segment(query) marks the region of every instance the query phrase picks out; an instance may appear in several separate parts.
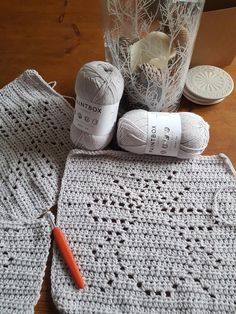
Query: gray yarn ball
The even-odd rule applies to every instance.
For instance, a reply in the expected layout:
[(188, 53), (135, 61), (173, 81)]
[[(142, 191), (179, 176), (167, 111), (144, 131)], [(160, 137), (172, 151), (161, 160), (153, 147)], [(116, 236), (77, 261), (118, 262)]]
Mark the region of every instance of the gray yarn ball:
[[(124, 80), (119, 70), (109, 63), (101, 61), (94, 61), (84, 65), (80, 70), (77, 75), (75, 86), (76, 97), (80, 98), (89, 103), (99, 104), (99, 107), (108, 106), (119, 103), (123, 93), (124, 87)], [(90, 134), (81, 130), (72, 123), (70, 131), (70, 136), (72, 141), (77, 147), (92, 150), (97, 150), (102, 149), (108, 145), (112, 138), (114, 131), (114, 126), (112, 126), (108, 133), (104, 135)], [(109, 115), (105, 118), (109, 121)]]
[[(147, 142), (148, 134), (148, 112), (144, 110), (138, 109), (140, 110), (133, 110), (128, 112), (120, 119), (118, 123), (117, 140), (119, 146), (124, 149), (131, 152), (139, 154), (144, 154)], [(207, 146), (209, 141), (209, 127), (208, 123), (204, 121), (202, 117), (196, 114), (187, 112), (180, 112), (181, 126), (182, 131), (180, 144), (179, 151), (177, 157), (183, 159), (191, 158), (201, 154)]]

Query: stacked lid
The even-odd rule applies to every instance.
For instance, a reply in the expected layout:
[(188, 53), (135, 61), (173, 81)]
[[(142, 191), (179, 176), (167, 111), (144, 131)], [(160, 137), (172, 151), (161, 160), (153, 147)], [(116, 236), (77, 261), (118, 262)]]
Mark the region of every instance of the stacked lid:
[(233, 79), (231, 77), (227, 72), (215, 66), (204, 65), (202, 66), (197, 66), (192, 68), (188, 71), (187, 78), (183, 94), (187, 99), (194, 103), (202, 105), (209, 105), (216, 104), (222, 101), (233, 91), (234, 85)]

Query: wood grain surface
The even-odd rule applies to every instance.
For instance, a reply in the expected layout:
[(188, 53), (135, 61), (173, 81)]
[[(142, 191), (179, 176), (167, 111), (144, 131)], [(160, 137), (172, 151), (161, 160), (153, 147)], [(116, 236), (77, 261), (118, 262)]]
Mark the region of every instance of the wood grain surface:
[[(74, 96), (74, 82), (77, 71), (84, 63), (94, 60), (103, 60), (104, 56), (100, 2), (96, 0), (49, 0), (45, 1), (37, 0), (12, 1), (0, 1), (0, 88), (10, 82), (27, 68), (34, 68), (48, 81), (57, 80), (57, 91), (64, 95)], [(226, 69), (236, 81), (236, 44), (235, 40), (236, 24), (236, 8), (223, 10), (204, 13), (193, 57), (193, 64), (211, 64), (218, 65)], [(223, 152), (229, 156), (236, 167), (236, 93), (235, 91), (220, 104), (209, 106), (196, 106), (183, 98), (180, 110), (194, 112), (203, 116), (209, 122), (211, 139), (205, 154), (216, 154)], [(53, 304), (50, 289), (50, 275), (51, 257), (50, 253), (40, 299), (35, 309), (35, 314), (53, 314), (58, 313)]]

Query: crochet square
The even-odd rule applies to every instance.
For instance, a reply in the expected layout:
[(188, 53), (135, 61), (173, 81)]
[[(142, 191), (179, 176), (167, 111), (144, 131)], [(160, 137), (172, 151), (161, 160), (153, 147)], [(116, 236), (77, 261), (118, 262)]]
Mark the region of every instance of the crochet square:
[(69, 128), (73, 118), (73, 110), (65, 99), (48, 85), (37, 72), (33, 70), (27, 70), (12, 82), (0, 90), (0, 152), (1, 156), (0, 163), (0, 217), (3, 219), (17, 219), (38, 217), (46, 210), (54, 205), (59, 191), (60, 182), (67, 154), (72, 147), (69, 137)]
[(236, 307), (236, 263), (236, 239), (234, 223), (236, 218), (235, 175), (228, 159), (224, 155), (199, 157), (189, 160), (180, 160), (155, 156), (143, 156), (120, 152), (104, 151), (95, 153), (73, 150), (68, 157), (59, 198), (57, 224), (62, 228), (66, 235), (86, 282), (85, 289), (77, 290), (58, 251), (54, 250), (52, 270), (52, 294), (55, 304), (62, 313), (105, 314), (155, 314), (159, 313), (163, 314), (236, 313)]

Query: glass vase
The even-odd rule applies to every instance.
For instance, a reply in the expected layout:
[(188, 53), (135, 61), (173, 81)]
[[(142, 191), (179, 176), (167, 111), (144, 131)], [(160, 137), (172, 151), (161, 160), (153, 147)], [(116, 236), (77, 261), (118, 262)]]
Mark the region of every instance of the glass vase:
[(128, 109), (141, 108), (151, 111), (177, 111), (184, 87), (187, 73), (190, 63), (194, 45), (205, 0), (103, 0), (104, 24), (104, 33), (105, 53), (106, 61), (110, 62), (114, 65), (122, 72), (125, 82), (125, 93), (127, 101)]

